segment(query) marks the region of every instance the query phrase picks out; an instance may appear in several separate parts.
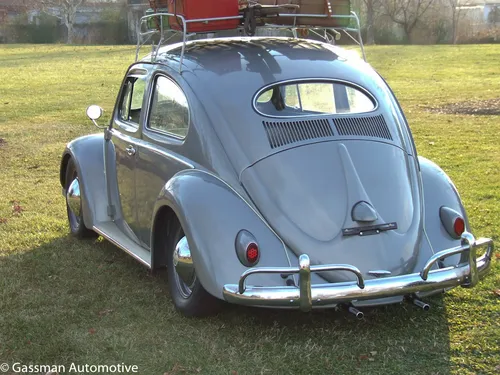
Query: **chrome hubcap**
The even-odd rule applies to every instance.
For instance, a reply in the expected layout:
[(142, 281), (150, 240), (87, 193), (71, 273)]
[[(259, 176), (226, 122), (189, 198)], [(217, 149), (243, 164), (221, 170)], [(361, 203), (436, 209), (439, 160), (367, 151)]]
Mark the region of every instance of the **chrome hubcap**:
[(79, 224), (81, 215), (81, 197), (79, 181), (77, 177), (71, 182), (67, 190), (66, 197), (67, 204), (69, 211), (72, 215), (74, 220)]
[(192, 293), (196, 280), (196, 276), (187, 238), (184, 235), (177, 244), (174, 250), (173, 255), (174, 274), (177, 288), (184, 298), (188, 298)]

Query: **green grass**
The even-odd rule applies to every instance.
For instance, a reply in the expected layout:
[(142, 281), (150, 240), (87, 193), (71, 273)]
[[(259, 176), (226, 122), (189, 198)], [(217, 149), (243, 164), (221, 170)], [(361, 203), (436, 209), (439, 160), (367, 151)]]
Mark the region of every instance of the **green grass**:
[[(431, 299), (432, 311), (425, 313), (407, 304), (365, 310), (365, 321), (357, 321), (342, 311), (326, 311), (303, 314), (298, 312), (261, 310), (232, 306), (218, 316), (207, 319), (186, 319), (173, 310), (163, 276), (151, 276), (141, 265), (105, 241), (77, 241), (69, 236), (58, 178), (60, 156), (65, 144), (75, 137), (97, 131), (85, 117), (85, 108), (92, 103), (101, 105), (109, 116), (124, 72), (133, 58), (133, 47), (0, 46), (0, 137), (5, 140), (0, 146), (0, 362), (34, 364), (110, 364), (123, 362), (138, 365), (140, 374), (444, 374), (491, 374), (500, 372), (500, 298), (492, 292), (500, 287), (500, 263), (495, 261), (493, 273), (474, 290), (456, 289), (444, 296)], [(500, 46), (375, 47), (368, 49), (369, 60), (389, 82), (401, 101), (412, 127), (420, 154), (436, 161), (454, 180), (466, 205), (475, 234), (500, 239), (500, 117), (441, 115), (427, 112), (426, 108), (466, 100), (480, 100), (500, 97)]]

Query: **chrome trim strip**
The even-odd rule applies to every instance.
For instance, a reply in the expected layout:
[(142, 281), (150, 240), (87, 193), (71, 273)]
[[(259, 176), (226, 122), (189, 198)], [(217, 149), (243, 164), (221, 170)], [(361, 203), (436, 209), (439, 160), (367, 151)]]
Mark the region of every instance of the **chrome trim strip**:
[(127, 135), (123, 134), (115, 129), (110, 129), (111, 133), (115, 136), (123, 140), (123, 141), (131, 143), (149, 150), (157, 154), (174, 160), (185, 165), (186, 166), (191, 169), (195, 169), (195, 165), (179, 157), (168, 152), (164, 149), (155, 145), (150, 144), (150, 143), (143, 140), (131, 137)]
[(129, 250), (118, 242), (112, 238), (107, 234), (95, 226), (93, 226), (93, 230), (98, 234), (128, 254), (141, 263), (149, 268), (151, 268), (151, 264), (141, 258), (137, 255)]
[[(492, 239), (480, 239), (476, 241), (470, 233), (464, 233), (462, 246), (446, 250), (431, 257), (422, 271), (426, 278), (419, 273), (390, 277), (373, 279), (364, 281), (360, 273), (357, 282), (346, 282), (314, 285), (310, 286), (310, 272), (332, 271), (337, 267), (342, 270), (343, 265), (309, 266), (309, 256), (303, 254), (299, 261), (299, 267), (265, 268), (252, 268), (242, 274), (239, 284), (225, 284), (223, 290), (223, 295), (226, 301), (244, 305), (284, 307), (292, 307), (299, 308), (304, 311), (309, 311), (312, 307), (397, 296), (414, 295), (415, 293), (442, 290), (455, 287), (460, 285), (466, 287), (472, 286), (489, 271), (494, 248)], [(261, 273), (300, 273), (299, 287), (290, 286), (284, 287), (267, 287), (245, 286), (244, 282), (247, 276)], [(470, 251), (469, 262), (458, 266), (429, 271), (433, 264), (443, 256), (449, 256), (465, 251)], [(475, 248), (487, 246), (487, 252), (481, 257), (475, 260)], [(352, 273), (356, 268), (352, 266), (347, 266)]]

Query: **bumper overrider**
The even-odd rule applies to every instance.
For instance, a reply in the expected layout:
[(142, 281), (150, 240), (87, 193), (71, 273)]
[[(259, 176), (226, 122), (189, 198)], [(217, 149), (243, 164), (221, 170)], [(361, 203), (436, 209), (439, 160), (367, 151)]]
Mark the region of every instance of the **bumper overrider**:
[[(223, 294), (226, 301), (243, 305), (274, 307), (286, 307), (299, 308), (303, 311), (308, 311), (316, 307), (398, 296), (412, 296), (420, 292), (427, 292), (452, 288), (457, 286), (472, 287), (478, 283), (479, 279), (485, 276), (489, 270), (494, 249), (493, 240), (484, 238), (476, 240), (472, 234), (465, 232), (461, 238), (461, 245), (441, 251), (433, 255), (426, 263), (421, 272), (412, 274), (376, 279), (364, 280), (361, 271), (352, 265), (340, 264), (318, 265), (310, 265), (310, 258), (305, 254), (299, 256), (299, 267), (258, 267), (249, 269), (240, 276), (239, 284), (224, 284)], [(258, 274), (299, 274), (299, 286), (276, 286), (266, 287), (246, 285), (246, 279), (251, 275)], [(357, 281), (311, 285), (311, 273), (325, 272), (328, 271), (346, 271), (352, 273)], [(437, 262), (454, 255), (467, 253), (467, 261), (456, 266), (432, 270), (431, 269)], [(486, 248), (486, 252), (478, 259), (476, 255), (478, 248)]]

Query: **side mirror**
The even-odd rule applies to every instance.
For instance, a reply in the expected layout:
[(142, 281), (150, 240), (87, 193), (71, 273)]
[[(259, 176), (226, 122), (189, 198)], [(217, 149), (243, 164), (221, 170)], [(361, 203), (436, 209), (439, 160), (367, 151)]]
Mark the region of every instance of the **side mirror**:
[(92, 105), (87, 108), (86, 113), (89, 118), (94, 124), (97, 128), (101, 129), (105, 129), (107, 127), (102, 127), (97, 124), (96, 120), (97, 120), (101, 117), (103, 113), (103, 109), (100, 106), (96, 105)]
[(90, 120), (95, 121), (99, 119), (102, 115), (103, 113), (103, 109), (97, 105), (92, 105), (87, 108), (86, 113)]

